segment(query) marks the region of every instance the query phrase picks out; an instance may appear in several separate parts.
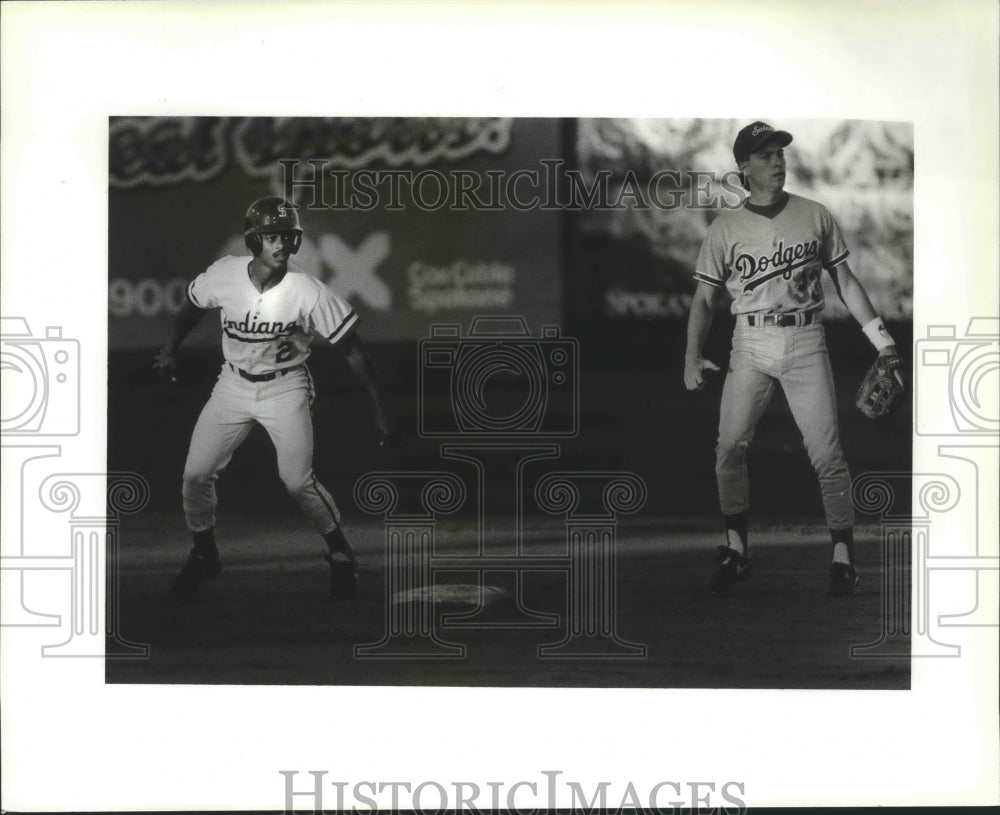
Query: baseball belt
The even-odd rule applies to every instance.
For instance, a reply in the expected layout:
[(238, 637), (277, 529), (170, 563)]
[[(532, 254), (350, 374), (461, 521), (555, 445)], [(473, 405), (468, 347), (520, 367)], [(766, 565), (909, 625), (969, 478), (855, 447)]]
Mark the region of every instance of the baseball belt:
[(765, 314), (745, 314), (740, 316), (745, 318), (746, 324), (752, 327), (774, 326), (783, 327), (799, 327), (811, 325), (816, 319), (816, 312), (795, 312), (797, 313)]
[(260, 374), (253, 374), (245, 371), (235, 366), (231, 363), (227, 363), (234, 372), (244, 379), (251, 382), (257, 383), (270, 381), (275, 379), (299, 368), (303, 366), (298, 365), (283, 369)]

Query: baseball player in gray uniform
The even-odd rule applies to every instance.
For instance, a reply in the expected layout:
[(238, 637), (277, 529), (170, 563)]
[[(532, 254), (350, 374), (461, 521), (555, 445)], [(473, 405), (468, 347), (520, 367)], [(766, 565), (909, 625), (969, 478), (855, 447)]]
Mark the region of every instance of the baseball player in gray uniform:
[(315, 389), (306, 363), (314, 337), (340, 348), (353, 373), (358, 376), (372, 399), (380, 445), (388, 438), (389, 429), (375, 370), (356, 332), (358, 318), (349, 305), (314, 277), (288, 269), (289, 257), (298, 251), (302, 234), (296, 207), (278, 196), (255, 200), (245, 215), (244, 237), (251, 256), (224, 256), (188, 284), (188, 299), (177, 316), (172, 335), (156, 356), (154, 366), (175, 380), (177, 348), (209, 309), (220, 309), (224, 363), (212, 393), (195, 425), (184, 469), (182, 494), (185, 517), (194, 544), (187, 561), (170, 586), (174, 595), (189, 595), (221, 569), (215, 538), (216, 480), (256, 423), (264, 427), (274, 444), (280, 478), (311, 524), (327, 543), (331, 596), (338, 598), (353, 595), (357, 582), (356, 557), (340, 526), (341, 515), (334, 500), (313, 473), (313, 431), (311, 409)]
[(758, 120), (739, 131), (732, 150), (749, 196), (741, 208), (722, 212), (711, 225), (695, 266), (696, 287), (689, 315), (684, 375), (687, 390), (702, 389), (707, 372), (720, 369), (701, 355), (710, 328), (715, 298), (724, 292), (731, 298), (731, 310), (736, 318), (729, 369), (723, 386), (715, 467), (718, 492), (727, 538), (707, 586), (715, 593), (726, 593), (751, 574), (751, 558), (747, 530), (749, 495), (746, 454), (757, 426), (777, 386), (782, 387), (819, 481), (826, 520), (832, 538), (831, 593), (855, 594), (860, 584), (853, 553), (854, 518), (849, 471), (841, 451), (834, 385), (821, 317), (824, 301), (821, 274), (827, 270), (843, 303), (881, 355), (895, 353), (895, 344), (847, 262), (848, 252), (837, 223), (823, 205), (784, 191), (786, 171), (784, 148), (793, 141), (792, 135)]

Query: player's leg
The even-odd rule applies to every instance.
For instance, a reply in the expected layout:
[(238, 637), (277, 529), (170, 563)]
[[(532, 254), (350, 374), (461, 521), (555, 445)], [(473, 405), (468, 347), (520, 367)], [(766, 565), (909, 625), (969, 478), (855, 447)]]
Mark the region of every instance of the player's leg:
[(773, 395), (775, 380), (770, 371), (770, 359), (764, 354), (769, 350), (754, 337), (736, 336), (734, 340), (729, 368), (723, 388), (716, 453), (716, 474), (720, 506), (723, 515), (729, 517), (745, 515), (749, 508), (749, 482), (747, 464), (747, 453), (757, 426)]
[(851, 479), (840, 441), (835, 386), (822, 324), (796, 331), (794, 352), (790, 356), (789, 365), (781, 380), (792, 413), (803, 437), (805, 448), (818, 478), (824, 510), (833, 545), (833, 566), (831, 572), (834, 584), (843, 583), (847, 593), (856, 593), (858, 582), (853, 553), (853, 528), (855, 519), (851, 493)]
[(195, 425), (184, 469), (182, 494), (186, 521), (189, 529), (194, 533), (212, 529), (215, 524), (215, 512), (217, 504), (215, 485), (219, 475), (229, 463), (235, 451), (246, 438), (254, 425), (247, 404), (248, 396), (226, 379), (220, 378), (210, 398), (204, 407)]
[(354, 590), (357, 580), (355, 555), (340, 526), (341, 514), (332, 496), (316, 477), (312, 466), (314, 439), (311, 411), (312, 383), (307, 371), (303, 369), (289, 374), (276, 382), (272, 393), (259, 404), (258, 420), (266, 429), (275, 447), (280, 478), (315, 530), (323, 537), (328, 549), (327, 560), (330, 567), (331, 594), (337, 597), (350, 595)]
[(747, 464), (747, 452), (758, 424), (772, 397), (775, 381), (769, 372), (771, 354), (766, 338), (747, 333), (755, 329), (737, 330), (734, 339), (729, 370), (723, 387), (716, 455), (716, 476), (720, 507), (727, 532), (727, 545), (720, 547), (716, 569), (709, 581), (709, 588), (717, 592), (726, 592), (735, 580), (746, 579), (750, 575), (749, 546), (747, 523), (749, 507), (749, 480)]
[(340, 512), (331, 495), (316, 478), (312, 464), (313, 459), (314, 437), (310, 405), (310, 385), (303, 376), (293, 372), (278, 380), (275, 387), (259, 404), (258, 420), (270, 436), (276, 451), (279, 476), (291, 496), (298, 504), (314, 529), (322, 535), (336, 528), (340, 520)]
[(174, 594), (185, 595), (193, 593), (204, 580), (215, 576), (221, 569), (214, 533), (217, 498), (215, 486), (218, 476), (228, 464), (234, 452), (245, 439), (252, 428), (246, 405), (247, 399), (238, 385), (223, 374), (195, 424), (184, 469), (182, 485), (182, 497), (186, 523), (192, 535), (193, 548), (182, 570), (174, 580), (171, 589)]

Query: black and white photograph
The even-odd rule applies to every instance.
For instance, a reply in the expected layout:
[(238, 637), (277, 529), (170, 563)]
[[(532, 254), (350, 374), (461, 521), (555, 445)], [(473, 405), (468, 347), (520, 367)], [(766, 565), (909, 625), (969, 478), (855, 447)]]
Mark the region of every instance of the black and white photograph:
[(806, 806), (994, 805), (1000, 801), (997, 734), (1000, 415), (998, 9), (986, 1), (701, 3), (385, 3), (319, 2), (5, 3), (2, 12), (2, 585), (3, 811), (684, 811)]
[[(109, 358), (108, 473), (135, 473), (150, 496), (143, 509), (122, 517), (116, 576), (118, 638), (149, 645), (148, 659), (108, 659), (108, 682), (291, 684), (767, 688), (909, 688), (909, 575), (879, 525), (885, 515), (910, 515), (912, 412), (904, 405), (913, 302), (913, 138), (910, 124), (860, 121), (741, 122), (733, 119), (301, 118), (115, 118), (109, 125)], [(867, 369), (877, 361), (887, 369), (862, 398)]]

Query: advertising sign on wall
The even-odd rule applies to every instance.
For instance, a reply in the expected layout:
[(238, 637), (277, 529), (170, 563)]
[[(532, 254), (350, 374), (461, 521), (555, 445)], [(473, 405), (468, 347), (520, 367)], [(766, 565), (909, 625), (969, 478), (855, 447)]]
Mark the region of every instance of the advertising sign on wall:
[[(243, 216), (250, 202), (264, 195), (282, 195), (298, 204), (305, 235), (291, 268), (316, 276), (347, 299), (361, 316), (364, 338), (376, 341), (417, 340), (437, 321), (464, 322), (484, 313), (523, 315), (533, 328), (560, 319), (560, 209), (545, 206), (544, 163), (559, 154), (560, 122), (554, 119), (248, 118), (120, 118), (109, 123), (109, 331), (111, 348), (149, 347), (162, 343), (185, 296), (186, 283), (221, 255), (247, 255), (242, 236)], [(191, 343), (213, 343), (219, 328), (206, 321), (191, 338)]]

